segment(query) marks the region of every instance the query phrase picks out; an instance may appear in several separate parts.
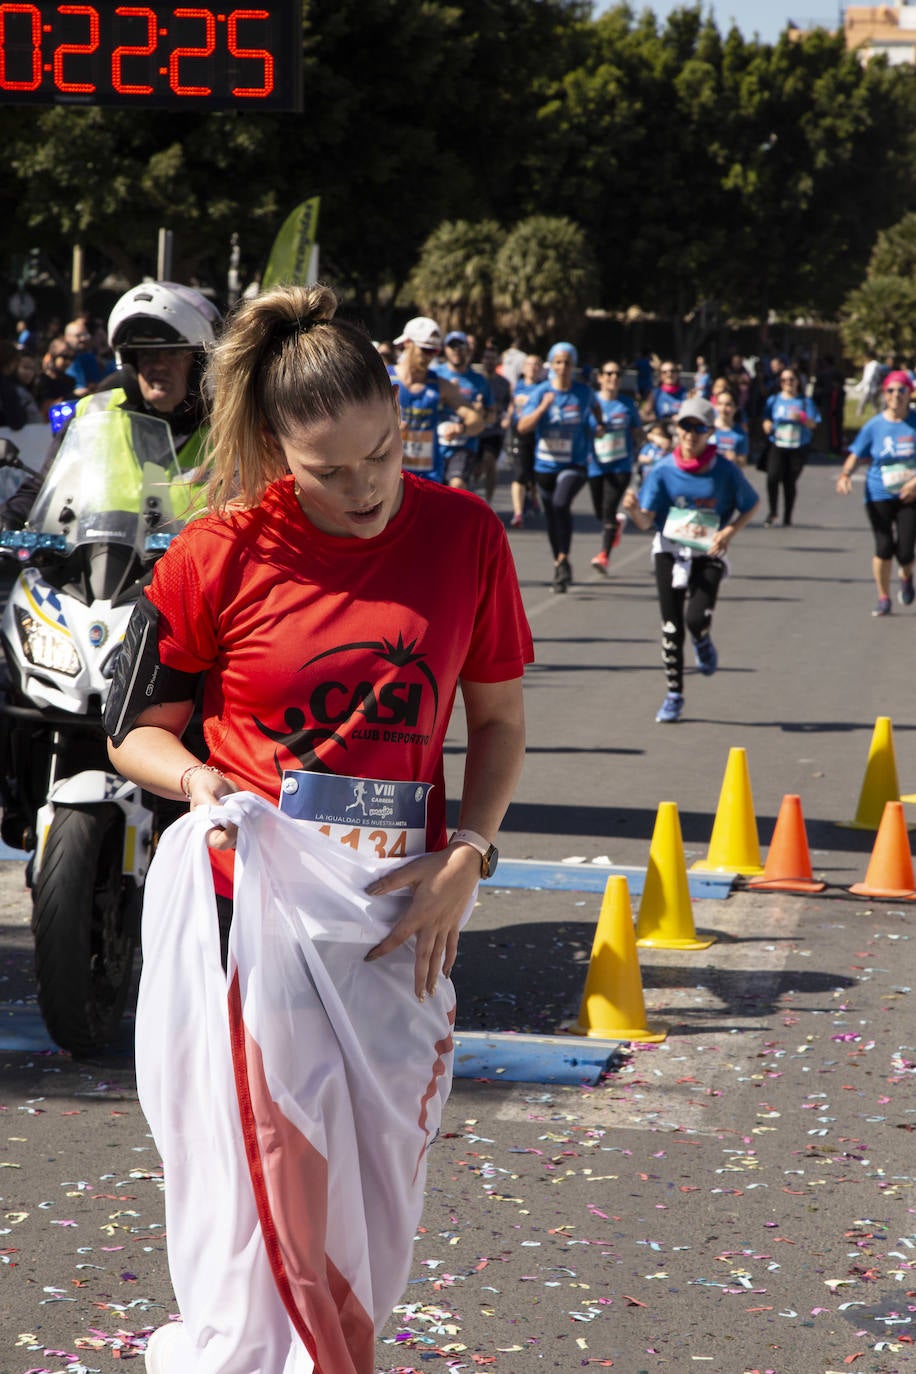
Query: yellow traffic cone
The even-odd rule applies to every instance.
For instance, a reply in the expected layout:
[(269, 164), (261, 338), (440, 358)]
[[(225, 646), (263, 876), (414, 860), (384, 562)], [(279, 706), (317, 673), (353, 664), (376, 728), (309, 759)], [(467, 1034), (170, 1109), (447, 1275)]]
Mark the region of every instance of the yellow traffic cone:
[(590, 1037), (656, 1043), (666, 1039), (667, 1028), (647, 1026), (644, 1001), (627, 880), (623, 875), (613, 875), (608, 878), (596, 930), (585, 988), (577, 1021), (569, 1028), (572, 1033)]
[(714, 936), (698, 938), (694, 924), (687, 872), (677, 805), (673, 802), (662, 802), (659, 806), (651, 844), (646, 878), (639, 909), (636, 934), (636, 946), (677, 950), (703, 950), (716, 941)]
[(892, 723), (890, 717), (877, 717), (875, 723), (866, 768), (855, 817), (852, 821), (840, 823), (842, 827), (877, 831), (881, 823), (886, 803), (890, 801), (901, 801), (894, 748)]
[(720, 794), (707, 859), (694, 862), (691, 871), (713, 871), (732, 872), (750, 876), (762, 873), (758, 833), (752, 798), (746, 752), (745, 748), (731, 748), (729, 754)]

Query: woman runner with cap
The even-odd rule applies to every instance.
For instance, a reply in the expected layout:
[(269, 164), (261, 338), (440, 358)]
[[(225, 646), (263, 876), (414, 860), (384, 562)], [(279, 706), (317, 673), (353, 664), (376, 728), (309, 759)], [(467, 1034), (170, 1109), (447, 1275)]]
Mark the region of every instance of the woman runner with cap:
[(429, 317), (421, 316), (410, 319), (394, 343), (402, 348), (398, 361), (387, 370), (397, 386), (404, 454), (403, 469), (440, 482), (445, 481), (445, 442), (457, 443), (479, 433), (484, 424), (484, 415), (468, 403), (456, 383), (431, 371), (431, 366), (442, 350), (442, 337), (437, 323)]
[(638, 496), (631, 488), (623, 499), (624, 510), (641, 530), (656, 529), (652, 550), (662, 622), (662, 645), (668, 692), (655, 718), (658, 723), (676, 723), (683, 711), (683, 652), (686, 627), (691, 632), (699, 672), (708, 676), (716, 671), (719, 657), (709, 634), (720, 582), (728, 569), (725, 557), (732, 539), (749, 522), (759, 497), (739, 468), (718, 452), (711, 439), (716, 415), (711, 404), (699, 397), (683, 401), (677, 416), (678, 443), (670, 455), (654, 465)]
[(534, 388), (517, 423), (518, 434), (534, 433), (536, 439), (534, 470), (541, 496), (554, 563), (553, 591), (564, 594), (573, 578), (569, 558), (572, 535), (572, 501), (585, 484), (594, 423), (598, 425), (598, 433), (603, 433), (603, 422), (594, 392), (585, 383), (573, 381), (573, 370), (578, 362), (577, 350), (571, 343), (557, 342), (548, 352), (549, 378)]
[(900, 570), (898, 601), (905, 606), (914, 602), (913, 564), (916, 547), (916, 416), (910, 408), (912, 384), (908, 373), (898, 370), (889, 373), (883, 383), (884, 410), (866, 422), (853, 441), (836, 485), (838, 494), (850, 494), (852, 487), (852, 475), (861, 459), (870, 460), (865, 482), (865, 506), (874, 534), (875, 546), (872, 567), (877, 593), (877, 603), (872, 615), (883, 617), (891, 613), (890, 583), (893, 558), (897, 559)]

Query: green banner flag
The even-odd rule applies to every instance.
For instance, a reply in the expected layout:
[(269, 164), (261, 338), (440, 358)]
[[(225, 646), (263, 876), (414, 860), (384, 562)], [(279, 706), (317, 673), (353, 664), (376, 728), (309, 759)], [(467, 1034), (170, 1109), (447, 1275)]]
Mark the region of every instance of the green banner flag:
[(297, 284), (307, 284), (315, 280), (317, 275), (317, 250), (316, 237), (320, 198), (315, 196), (296, 207), (285, 220), (275, 239), (261, 283), (262, 291), (278, 283)]

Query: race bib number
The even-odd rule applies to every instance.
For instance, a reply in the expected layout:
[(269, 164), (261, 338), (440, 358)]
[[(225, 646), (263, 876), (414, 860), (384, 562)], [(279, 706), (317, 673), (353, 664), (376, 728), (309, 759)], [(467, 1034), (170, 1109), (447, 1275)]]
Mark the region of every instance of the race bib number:
[(434, 437), (431, 430), (409, 431), (403, 443), (404, 463), (416, 470), (425, 471), (431, 471), (434, 465)]
[(672, 507), (667, 516), (663, 532), (665, 538), (700, 552), (708, 552), (715, 535), (718, 531), (720, 522), (718, 514), (714, 511)]
[(603, 465), (627, 458), (627, 436), (625, 430), (613, 430), (595, 437), (594, 445), (596, 460)]
[(802, 426), (796, 423), (786, 422), (780, 422), (775, 426), (774, 435), (775, 447), (787, 449), (798, 449), (802, 443)]
[(916, 461), (912, 460), (882, 464), (880, 470), (884, 489), (890, 493), (897, 494), (907, 482), (916, 474)]
[(427, 800), (433, 784), (400, 781), (396, 782), (331, 775), (297, 770), (283, 772), (279, 809), (288, 816), (303, 821), (332, 840), (375, 858), (406, 858), (427, 852), (426, 823)]

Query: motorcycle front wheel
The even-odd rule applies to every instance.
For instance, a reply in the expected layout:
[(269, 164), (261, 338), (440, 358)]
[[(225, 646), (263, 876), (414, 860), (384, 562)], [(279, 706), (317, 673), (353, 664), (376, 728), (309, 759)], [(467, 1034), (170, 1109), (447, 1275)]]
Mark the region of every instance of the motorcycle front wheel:
[(79, 1057), (97, 1053), (115, 1038), (130, 988), (139, 926), (139, 893), (134, 881), (122, 873), (124, 816), (115, 804), (59, 807), (55, 812), (44, 847), (41, 866), (33, 898), (32, 929), (34, 938), (39, 1007), (48, 1030), (58, 1045)]

